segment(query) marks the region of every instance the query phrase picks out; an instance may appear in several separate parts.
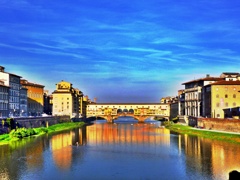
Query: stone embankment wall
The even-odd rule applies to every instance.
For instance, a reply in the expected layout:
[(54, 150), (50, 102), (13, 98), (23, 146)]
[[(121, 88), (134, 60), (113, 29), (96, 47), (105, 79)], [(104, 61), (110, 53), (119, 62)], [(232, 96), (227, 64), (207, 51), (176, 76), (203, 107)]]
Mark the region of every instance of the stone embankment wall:
[(47, 117), (37, 117), (17, 118), (13, 118), (10, 120), (10, 124), (8, 124), (7, 119), (1, 119), (0, 134), (8, 133), (11, 129), (20, 128), (22, 127), (29, 128), (45, 127), (60, 123), (66, 122), (70, 122), (72, 121), (70, 117), (71, 116), (51, 116)]
[(191, 126), (195, 126), (206, 129), (212, 130), (216, 130), (230, 132), (235, 132), (240, 133), (240, 120), (238, 119), (229, 119), (211, 118), (203, 118), (189, 117), (189, 125)]
[(41, 117), (25, 118), (20, 118), (14, 119), (20, 127), (32, 128), (43, 127), (50, 126), (59, 123), (65, 122), (69, 122), (71, 121), (70, 116), (52, 116), (48, 117)]

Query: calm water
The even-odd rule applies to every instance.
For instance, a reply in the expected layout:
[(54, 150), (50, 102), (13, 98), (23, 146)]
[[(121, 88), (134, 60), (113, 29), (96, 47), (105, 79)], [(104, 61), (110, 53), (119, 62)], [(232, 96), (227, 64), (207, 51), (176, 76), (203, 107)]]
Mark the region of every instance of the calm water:
[[(98, 120), (92, 125), (82, 128), (50, 135), (47, 135), (36, 138), (27, 139), (4, 146), (0, 146), (0, 179), (31, 179), (35, 180), (54, 179), (105, 179), (103, 180), (112, 179), (138, 179), (142, 180), (161, 179), (228, 179), (228, 173), (235, 169), (240, 171), (240, 145), (236, 145), (217, 141), (183, 135), (172, 134), (169, 130), (159, 127), (159, 122), (151, 121), (141, 124), (129, 118), (122, 118), (113, 124), (109, 124), (104, 121)], [(78, 141), (78, 146), (75, 145)]]

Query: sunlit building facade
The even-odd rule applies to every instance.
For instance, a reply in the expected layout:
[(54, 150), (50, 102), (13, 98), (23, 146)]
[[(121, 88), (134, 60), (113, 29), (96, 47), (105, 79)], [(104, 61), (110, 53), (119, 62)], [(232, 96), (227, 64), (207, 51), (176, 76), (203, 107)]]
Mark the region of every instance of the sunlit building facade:
[(232, 81), (226, 80), (228, 81), (222, 81), (216, 82), (205, 87), (204, 90), (204, 97), (205, 101), (203, 103), (203, 116), (215, 118), (228, 118), (226, 114), (224, 114), (224, 109), (232, 109), (232, 114), (233, 116), (238, 114), (239, 113), (234, 111), (240, 111), (238, 110), (240, 109), (235, 107), (240, 107), (240, 81), (236, 80), (235, 81), (231, 80)]
[[(240, 106), (240, 88), (239, 90), (240, 82), (240, 77), (239, 73), (224, 72), (218, 77), (212, 77), (208, 75), (206, 77), (183, 83), (185, 86), (184, 92), (185, 100), (184, 98), (185, 106), (185, 115), (188, 116), (200, 117), (223, 118), (227, 118), (224, 114), (224, 109), (229, 108), (235, 108)], [(181, 110), (178, 111), (181, 112)]]
[(208, 74), (206, 77), (183, 83), (185, 86), (184, 93), (185, 91), (185, 114), (188, 116), (192, 116), (197, 117), (202, 116), (202, 88), (207, 85), (223, 79), (224, 78), (216, 77), (210, 77)]
[(43, 112), (43, 102), (44, 86), (42, 85), (30, 82), (24, 79), (22, 79), (21, 82), (22, 87), (27, 89), (28, 103), (28, 107), (27, 105), (28, 111), (28, 115), (31, 116), (40, 116)]
[(82, 106), (80, 106), (81, 100), (82, 96), (83, 98), (83, 94), (80, 90), (73, 88), (73, 87), (71, 83), (64, 81), (62, 81), (56, 84), (56, 90), (52, 93), (53, 97), (53, 115), (68, 115), (71, 117), (79, 117), (79, 112), (81, 112), (80, 108), (84, 107)]

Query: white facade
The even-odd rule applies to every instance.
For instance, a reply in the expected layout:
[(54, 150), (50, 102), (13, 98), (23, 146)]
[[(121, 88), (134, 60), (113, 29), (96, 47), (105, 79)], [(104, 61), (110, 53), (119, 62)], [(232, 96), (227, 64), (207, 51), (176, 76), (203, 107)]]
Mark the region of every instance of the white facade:
[(10, 87), (9, 92), (9, 115), (10, 117), (15, 116), (19, 116), (20, 114), (20, 79), (21, 77), (17, 75), (5, 72), (4, 69), (4, 67), (0, 66), (0, 80), (4, 82), (5, 85)]

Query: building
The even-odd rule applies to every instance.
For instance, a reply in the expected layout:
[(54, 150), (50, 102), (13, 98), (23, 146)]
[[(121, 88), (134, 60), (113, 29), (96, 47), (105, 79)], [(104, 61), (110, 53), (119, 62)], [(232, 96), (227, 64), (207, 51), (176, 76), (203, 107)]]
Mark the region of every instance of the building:
[(73, 88), (72, 84), (68, 82), (62, 80), (62, 81), (56, 84), (56, 90), (52, 93), (53, 97), (53, 110), (52, 114), (55, 115), (61, 116), (62, 115), (69, 115), (71, 118), (76, 117), (78, 118), (79, 116), (79, 112), (81, 112), (81, 110), (79, 110), (81, 100), (79, 99), (83, 96), (82, 92), (77, 89)]
[(172, 101), (175, 97), (171, 97), (170, 96), (166, 97), (162, 97), (160, 101), (160, 103), (171, 103)]
[(20, 114), (20, 89), (21, 85), (20, 82), (21, 76), (16, 75), (11, 73), (5, 72), (5, 68), (2, 66), (0, 66), (0, 80), (5, 83), (4, 84), (5, 86), (9, 86), (9, 102), (8, 100), (9, 106), (9, 115), (7, 115), (11, 117), (15, 116), (19, 116)]
[(78, 113), (78, 117), (82, 117), (83, 115), (84, 108), (83, 97), (83, 92), (76, 88), (74, 88), (76, 94), (78, 98), (78, 104), (79, 108), (78, 106), (79, 112)]
[(50, 95), (48, 90), (45, 90), (44, 93), (44, 113), (48, 115), (52, 115), (52, 101), (53, 97), (51, 93)]
[[(81, 108), (82, 106), (81, 111), (81, 116), (85, 118), (87, 115), (87, 106), (90, 102), (90, 98), (89, 100), (88, 96), (84, 96), (80, 99), (83, 99), (81, 101), (82, 103)], [(95, 101), (94, 101), (95, 103), (97, 102)]]
[(43, 112), (43, 102), (44, 86), (42, 85), (30, 82), (24, 79), (21, 79), (21, 83), (22, 87), (27, 89), (28, 103), (27, 110), (28, 108), (28, 115), (31, 116), (40, 116)]
[[(210, 77), (208, 74), (206, 77), (183, 83), (185, 86), (184, 93), (185, 97), (184, 102), (185, 100), (185, 115), (190, 116), (199, 117), (199, 116), (215, 118), (226, 118), (227, 116), (226, 109), (232, 108), (237, 109), (236, 107), (240, 106), (240, 93), (239, 95), (240, 89), (240, 74), (235, 72), (224, 72), (218, 77)], [(181, 112), (182, 110), (178, 111)]]
[(229, 78), (226, 78), (226, 80), (216, 82), (208, 85), (204, 87), (203, 95), (204, 99), (203, 104), (203, 116), (205, 117), (218, 118), (228, 118), (230, 117), (230, 113), (226, 113), (232, 111), (231, 114), (233, 116), (237, 116), (239, 113), (240, 99), (240, 81), (238, 80), (229, 80)]
[(28, 93), (28, 89), (23, 87), (21, 87), (20, 90), (20, 116), (28, 116), (28, 99), (27, 95)]
[(182, 85), (185, 85), (185, 90), (184, 88), (185, 96), (185, 115), (188, 116), (192, 116), (197, 117), (202, 116), (202, 88), (205, 86), (210, 84), (225, 79), (222, 77), (212, 77), (209, 75), (208, 75), (204, 78), (202, 78), (198, 79), (183, 83)]
[(180, 116), (184, 116), (185, 114), (185, 91), (183, 90), (178, 90), (178, 115)]
[(4, 83), (5, 82), (0, 80), (0, 118), (4, 118), (9, 116), (9, 89), (10, 87), (5, 85)]

